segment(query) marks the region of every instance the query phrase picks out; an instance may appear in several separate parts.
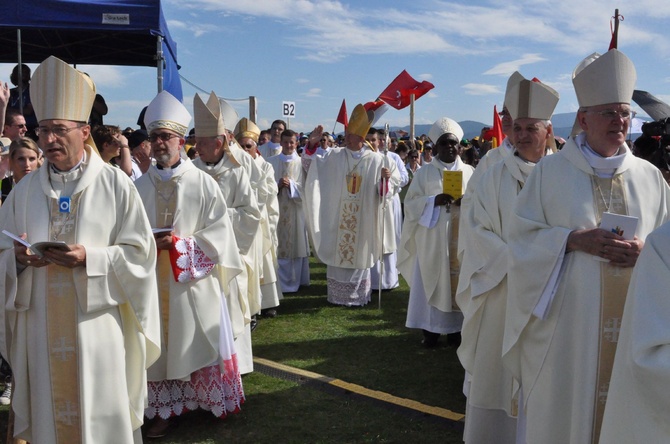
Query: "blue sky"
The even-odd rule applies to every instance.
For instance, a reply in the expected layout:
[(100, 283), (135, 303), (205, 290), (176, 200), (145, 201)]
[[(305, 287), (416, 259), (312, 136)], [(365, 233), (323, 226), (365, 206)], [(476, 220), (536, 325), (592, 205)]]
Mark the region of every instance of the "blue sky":
[[(356, 103), (373, 100), (404, 68), (417, 80), (429, 80), (436, 88), (416, 102), (416, 124), (430, 124), (442, 116), (491, 123), (494, 104), (501, 107), (507, 77), (517, 69), (527, 78), (537, 77), (560, 92), (561, 97), (555, 113), (576, 111), (577, 106), (570, 75), (580, 60), (595, 51), (606, 52), (610, 38), (610, 20), (616, 6), (625, 19), (620, 23), (619, 48), (635, 62), (638, 77), (637, 89), (646, 90), (670, 104), (670, 34), (667, 30), (670, 10), (667, 0), (622, 1), (620, 6), (609, 0), (518, 0), (507, 2), (480, 0), (467, 1), (333, 0), (164, 0), (163, 8), (172, 36), (177, 43), (181, 75), (207, 92), (213, 90), (221, 97), (236, 99), (257, 96), (259, 127), (269, 127), (272, 120), (281, 117), (282, 101), (296, 102), (296, 118), (289, 123), (293, 130), (309, 131), (320, 123), (330, 132), (343, 98), (350, 113)], [(95, 81), (110, 110), (104, 122), (134, 127), (138, 112), (156, 93), (155, 70), (145, 67), (81, 66)], [(389, 110), (379, 122), (401, 127), (409, 123), (409, 110)], [(184, 103), (191, 112), (194, 95), (198, 90), (183, 81)], [(249, 115), (247, 101), (233, 101), (240, 117)], [(12, 65), (0, 63), (0, 80), (8, 81)]]

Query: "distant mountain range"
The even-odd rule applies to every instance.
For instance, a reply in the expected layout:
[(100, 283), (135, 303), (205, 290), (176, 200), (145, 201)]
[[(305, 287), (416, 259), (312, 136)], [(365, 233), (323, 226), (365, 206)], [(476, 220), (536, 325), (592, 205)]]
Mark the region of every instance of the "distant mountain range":
[[(552, 115), (552, 122), (555, 135), (568, 139), (571, 132), (577, 114), (573, 112), (571, 113), (563, 113)], [(464, 138), (469, 139), (479, 135), (483, 127), (491, 126), (491, 124), (468, 120), (459, 122), (464, 132)], [(415, 136), (417, 137), (423, 134), (427, 135), (432, 125), (428, 124), (423, 124), (419, 125), (415, 125)], [(409, 132), (409, 125), (401, 128), (391, 128), (391, 132), (399, 129), (404, 131)], [(638, 116), (643, 120), (648, 121), (653, 119), (646, 116)], [(632, 134), (636, 136), (641, 133), (637, 132)]]

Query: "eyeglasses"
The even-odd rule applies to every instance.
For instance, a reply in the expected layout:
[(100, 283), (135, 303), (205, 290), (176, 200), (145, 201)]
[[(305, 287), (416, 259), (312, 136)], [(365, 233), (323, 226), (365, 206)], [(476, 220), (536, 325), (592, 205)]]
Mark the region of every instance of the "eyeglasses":
[(254, 147), (254, 145), (252, 144), (246, 144), (242, 146), (245, 147), (243, 148), (250, 149)]
[(152, 134), (148, 137), (150, 142), (155, 142), (159, 139), (164, 142), (166, 142), (172, 139), (172, 138), (176, 138), (180, 137), (179, 135), (168, 133), (162, 133), (158, 134)]
[(41, 126), (34, 129), (37, 136), (45, 137), (45, 138), (52, 134), (57, 137), (65, 137), (70, 131), (81, 128), (84, 125), (76, 125), (78, 126), (70, 127), (61, 126), (53, 127), (45, 127)]
[(27, 128), (27, 126), (24, 122), (24, 124), (13, 124), (9, 126), (12, 126), (20, 128)]
[(329, 140), (325, 139), (322, 139), (319, 141), (323, 142), (327, 142)]
[(609, 110), (598, 111), (594, 111), (586, 110), (587, 113), (597, 114), (609, 120), (619, 119), (628, 120), (631, 116), (631, 111), (629, 110), (618, 111), (609, 109)]

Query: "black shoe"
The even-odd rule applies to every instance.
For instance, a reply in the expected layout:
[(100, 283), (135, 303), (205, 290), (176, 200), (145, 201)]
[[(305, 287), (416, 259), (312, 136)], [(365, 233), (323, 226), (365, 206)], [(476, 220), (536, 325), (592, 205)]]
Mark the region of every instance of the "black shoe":
[(263, 310), (262, 309), (261, 314), (264, 317), (273, 318), (277, 316), (277, 310), (273, 308), (269, 309)]
[(461, 342), (461, 335), (460, 331), (455, 333), (447, 334), (447, 346), (457, 348), (460, 346)]
[(251, 318), (250, 327), (250, 331), (253, 332), (256, 328), (258, 324), (256, 316), (254, 316)]
[(440, 335), (439, 333), (434, 333), (426, 330), (422, 330), (424, 338), (421, 343), (427, 348), (433, 348), (437, 346)]

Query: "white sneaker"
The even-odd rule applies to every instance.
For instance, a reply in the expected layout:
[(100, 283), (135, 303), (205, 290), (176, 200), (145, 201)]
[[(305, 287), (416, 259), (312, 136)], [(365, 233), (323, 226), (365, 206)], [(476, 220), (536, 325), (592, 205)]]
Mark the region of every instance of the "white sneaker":
[(6, 388), (5, 389), (0, 397), (0, 405), (9, 405), (11, 401), (12, 388), (12, 384), (11, 382), (6, 384)]

